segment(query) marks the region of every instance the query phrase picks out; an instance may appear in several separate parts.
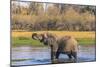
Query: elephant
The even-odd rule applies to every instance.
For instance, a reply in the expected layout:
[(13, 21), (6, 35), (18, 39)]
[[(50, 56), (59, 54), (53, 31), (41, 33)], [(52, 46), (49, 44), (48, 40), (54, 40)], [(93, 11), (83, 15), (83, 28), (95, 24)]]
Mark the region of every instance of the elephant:
[(69, 58), (70, 59), (75, 58), (73, 59), (77, 60), (77, 55), (78, 47), (78, 43), (76, 39), (74, 37), (70, 36), (64, 36), (60, 38), (57, 38), (57, 36), (50, 33), (46, 33), (42, 34), (33, 33), (32, 35), (32, 39), (38, 40), (44, 44), (45, 45), (47, 45), (51, 47), (51, 60), (58, 59), (59, 59), (59, 55), (62, 53), (63, 54), (67, 54)]

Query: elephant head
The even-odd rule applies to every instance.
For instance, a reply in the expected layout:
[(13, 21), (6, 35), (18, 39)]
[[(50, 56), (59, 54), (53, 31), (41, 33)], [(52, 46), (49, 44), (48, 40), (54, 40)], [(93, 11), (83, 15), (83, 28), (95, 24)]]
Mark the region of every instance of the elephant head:
[(38, 40), (43, 43), (45, 44), (43, 45), (48, 45), (49, 46), (53, 45), (54, 42), (52, 41), (55, 41), (55, 38), (52, 34), (48, 33), (40, 34), (34, 33), (33, 32), (32, 37), (34, 40)]

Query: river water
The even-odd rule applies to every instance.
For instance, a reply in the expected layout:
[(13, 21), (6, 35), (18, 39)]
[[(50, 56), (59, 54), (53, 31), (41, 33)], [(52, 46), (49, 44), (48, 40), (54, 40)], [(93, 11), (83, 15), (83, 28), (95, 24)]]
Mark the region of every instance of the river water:
[[(17, 66), (22, 65), (30, 65), (45, 64), (51, 64), (51, 60), (49, 59), (51, 58), (50, 55), (51, 57), (50, 52), (50, 48), (48, 47), (38, 47), (26, 46), (22, 46), (20, 47), (12, 47), (11, 56), (11, 65)], [(93, 46), (80, 46), (79, 49), (78, 54), (78, 58), (77, 62), (86, 62), (95, 61), (96, 57), (95, 56), (95, 46), (91, 45)], [(65, 59), (63, 60), (65, 61), (69, 61), (67, 60), (68, 58), (66, 54), (60, 54), (59, 60)]]

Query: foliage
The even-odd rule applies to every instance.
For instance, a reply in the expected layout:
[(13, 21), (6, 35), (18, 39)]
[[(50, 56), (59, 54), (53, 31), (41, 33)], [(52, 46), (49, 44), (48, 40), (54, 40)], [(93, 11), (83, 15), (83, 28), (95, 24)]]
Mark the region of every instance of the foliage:
[[(77, 5), (61, 4), (53, 4), (45, 3), (29, 2), (20, 2), (16, 1), (17, 3), (12, 2), (12, 17), (11, 15), (12, 19), (11, 28), (14, 30), (24, 30), (31, 31), (35, 31), (39, 30), (37, 31), (43, 30), (41, 31), (45, 30), (43, 31), (50, 30), (56, 30), (61, 31), (61, 30), (65, 31), (63, 30), (70, 31), (95, 31), (96, 29), (95, 24), (96, 26), (95, 11), (95, 6)], [(19, 4), (21, 3), (25, 3), (29, 6), (23, 6)]]

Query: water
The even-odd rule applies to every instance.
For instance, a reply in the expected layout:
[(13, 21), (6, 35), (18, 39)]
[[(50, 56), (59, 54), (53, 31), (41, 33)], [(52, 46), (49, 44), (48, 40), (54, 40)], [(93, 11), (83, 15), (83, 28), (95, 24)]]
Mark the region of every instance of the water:
[[(20, 47), (16, 47), (12, 48), (11, 62), (13, 66), (14, 64), (15, 66), (18, 65), (30, 65), (45, 64), (51, 64), (51, 62), (50, 57), (51, 59), (50, 55), (51, 57), (50, 52), (50, 48), (46, 47), (33, 47), (27, 46), (24, 46)], [(77, 62), (84, 62), (95, 61), (95, 46), (80, 46), (79, 49), (78, 54), (78, 58)], [(66, 54), (60, 54), (59, 60), (65, 60), (63, 62), (69, 61), (67, 60), (68, 58)]]

